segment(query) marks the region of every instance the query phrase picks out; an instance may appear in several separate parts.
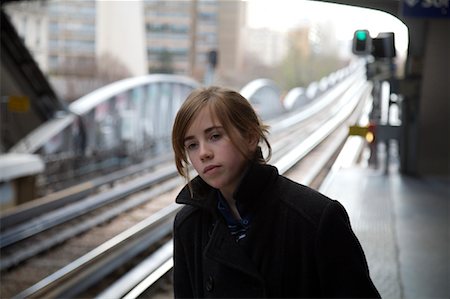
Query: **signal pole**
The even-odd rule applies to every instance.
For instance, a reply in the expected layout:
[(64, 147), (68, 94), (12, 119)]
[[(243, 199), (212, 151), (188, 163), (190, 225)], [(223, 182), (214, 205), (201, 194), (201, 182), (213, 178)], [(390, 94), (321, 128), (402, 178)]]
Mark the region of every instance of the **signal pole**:
[(191, 0), (191, 8), (190, 12), (191, 18), (190, 39), (189, 60), (189, 65), (190, 75), (195, 78), (196, 54), (196, 46), (197, 26), (197, 22), (198, 4), (198, 0)]

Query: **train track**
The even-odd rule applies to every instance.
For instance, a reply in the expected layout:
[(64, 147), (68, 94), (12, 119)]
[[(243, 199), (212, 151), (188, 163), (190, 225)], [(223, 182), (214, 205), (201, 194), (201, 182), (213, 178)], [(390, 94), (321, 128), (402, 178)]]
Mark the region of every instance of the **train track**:
[[(112, 201), (98, 206), (94, 210), (66, 221), (64, 225), (56, 225), (42, 230), (34, 235), (23, 236), (14, 242), (5, 237), (21, 235), (19, 231), (7, 235), (2, 232), (2, 276), (1, 297), (9, 298), (44, 297), (90, 297), (99, 296), (105, 298), (113, 294), (120, 297), (140, 293), (138, 289), (145, 290), (171, 268), (171, 248), (170, 244), (171, 222), (179, 206), (174, 205), (173, 201), (183, 183), (176, 175), (169, 175), (170, 165), (148, 175), (165, 177), (162, 173), (165, 168), (167, 177), (147, 187), (133, 190), (132, 185), (138, 186), (137, 180), (143, 181), (142, 177), (98, 194), (85, 198), (86, 202), (96, 202), (95, 197), (113, 197), (111, 194), (128, 188), (128, 192)], [(328, 158), (321, 159), (326, 162), (341, 145), (347, 134), (342, 129), (337, 133), (336, 128), (344, 126), (354, 111), (360, 110), (359, 99), (351, 103), (345, 100), (337, 100), (334, 95), (335, 101), (319, 110), (321, 114), (328, 122), (319, 121), (311, 115), (284, 125), (278, 120), (272, 123), (273, 132), (272, 139), (274, 152), (273, 159), (280, 172), (285, 173), (300, 161), (304, 164), (312, 155), (307, 154), (330, 140), (327, 147)], [(135, 261), (148, 258), (145, 262), (148, 276), (132, 279), (128, 278), (108, 283), (109, 288), (103, 289), (98, 284), (111, 275), (113, 281), (132, 268)], [(369, 93), (366, 84), (354, 85), (340, 93), (340, 98), (356, 98)], [(56, 217), (47, 214), (39, 215), (55, 222)], [(321, 167), (315, 166), (317, 174), (309, 174), (310, 178), (316, 177)], [(122, 286), (123, 281), (133, 281), (132, 285)], [(119, 295), (117, 289), (126, 290), (126, 294)], [(38, 227), (38, 221), (33, 224), (28, 227)], [(136, 270), (129, 273), (144, 273)], [(18, 229), (16, 225), (8, 229)], [(333, 124), (328, 119), (335, 119)], [(36, 248), (26, 250), (20, 248)]]
[(102, 175), (88, 181), (72, 185), (66, 189), (60, 190), (21, 205), (13, 209), (5, 211), (0, 218), (0, 232), (1, 234), (13, 227), (49, 212), (80, 200), (96, 193), (101, 189), (105, 190), (105, 187), (111, 187), (118, 183), (122, 183), (133, 178), (155, 170), (159, 165), (172, 162), (172, 155), (160, 155), (160, 156), (147, 160), (139, 164), (130, 166), (126, 168), (104, 175)]

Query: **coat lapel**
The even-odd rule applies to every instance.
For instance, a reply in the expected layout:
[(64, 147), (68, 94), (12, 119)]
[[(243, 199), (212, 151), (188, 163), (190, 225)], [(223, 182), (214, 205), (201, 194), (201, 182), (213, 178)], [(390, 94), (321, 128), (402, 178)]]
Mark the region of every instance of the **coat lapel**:
[(209, 241), (205, 248), (204, 255), (208, 258), (213, 260), (221, 264), (247, 274), (257, 279), (258, 281), (263, 282), (263, 279), (261, 275), (251, 259), (246, 254), (241, 246), (236, 242), (223, 221), (218, 220), (215, 225)]

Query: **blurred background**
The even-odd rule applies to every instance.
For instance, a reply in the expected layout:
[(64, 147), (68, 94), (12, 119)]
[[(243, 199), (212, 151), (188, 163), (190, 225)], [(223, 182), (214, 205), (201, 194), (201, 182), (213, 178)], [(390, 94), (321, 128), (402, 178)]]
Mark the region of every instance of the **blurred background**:
[(449, 0), (179, 0), (1, 0), (0, 153), (0, 298), (173, 298), (171, 281), (173, 220), (180, 207), (173, 199), (185, 184), (175, 169), (171, 144), (171, 128), (177, 110), (192, 90), (201, 86), (218, 85), (235, 89), (247, 98), (270, 129), (269, 139), (273, 150), (271, 162), (284, 175), (340, 201), (348, 212), (353, 229), (364, 249), (373, 280), (383, 298), (448, 298), (449, 294), (450, 104), (449, 86), (450, 20)]
[[(361, 28), (368, 29), (374, 37), (380, 32), (387, 31), (394, 32), (397, 52), (397, 64), (401, 73), (408, 43), (407, 27), (399, 20), (384, 12), (335, 4), (309, 1), (267, 0), (227, 1), (201, 0), (163, 1), (154, 0), (134, 1), (55, 0), (10, 2), (5, 8), (19, 34), (60, 98), (70, 102), (108, 83), (129, 77), (155, 73), (181, 74), (192, 77), (201, 82), (223, 85), (238, 90), (254, 78), (261, 77), (272, 79), (286, 92), (294, 87), (303, 86), (345, 66), (354, 57), (350, 50), (354, 31)], [(207, 67), (210, 55), (215, 55), (216, 67), (212, 81)]]

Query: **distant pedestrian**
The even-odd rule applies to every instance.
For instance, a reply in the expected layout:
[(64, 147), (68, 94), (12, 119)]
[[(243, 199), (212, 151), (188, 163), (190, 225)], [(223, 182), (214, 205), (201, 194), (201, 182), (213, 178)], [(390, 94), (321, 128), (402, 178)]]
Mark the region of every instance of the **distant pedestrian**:
[[(315, 297), (376, 298), (381, 297), (371, 280), (367, 263), (362, 249), (350, 226), (348, 215), (340, 203), (330, 199), (316, 191), (292, 181), (279, 174), (276, 168), (266, 163), (272, 151), (267, 138), (268, 127), (262, 124), (249, 102), (238, 93), (224, 88), (212, 87), (193, 91), (179, 110), (174, 123), (172, 137), (176, 166), (180, 174), (189, 182), (176, 198), (177, 203), (186, 204), (176, 216), (174, 227), (174, 293), (176, 298), (224, 297), (231, 298), (251, 297), (255, 298), (268, 297), (311, 298)], [(260, 142), (267, 146), (267, 158), (263, 157)], [(191, 180), (189, 172), (195, 170), (198, 175)]]

